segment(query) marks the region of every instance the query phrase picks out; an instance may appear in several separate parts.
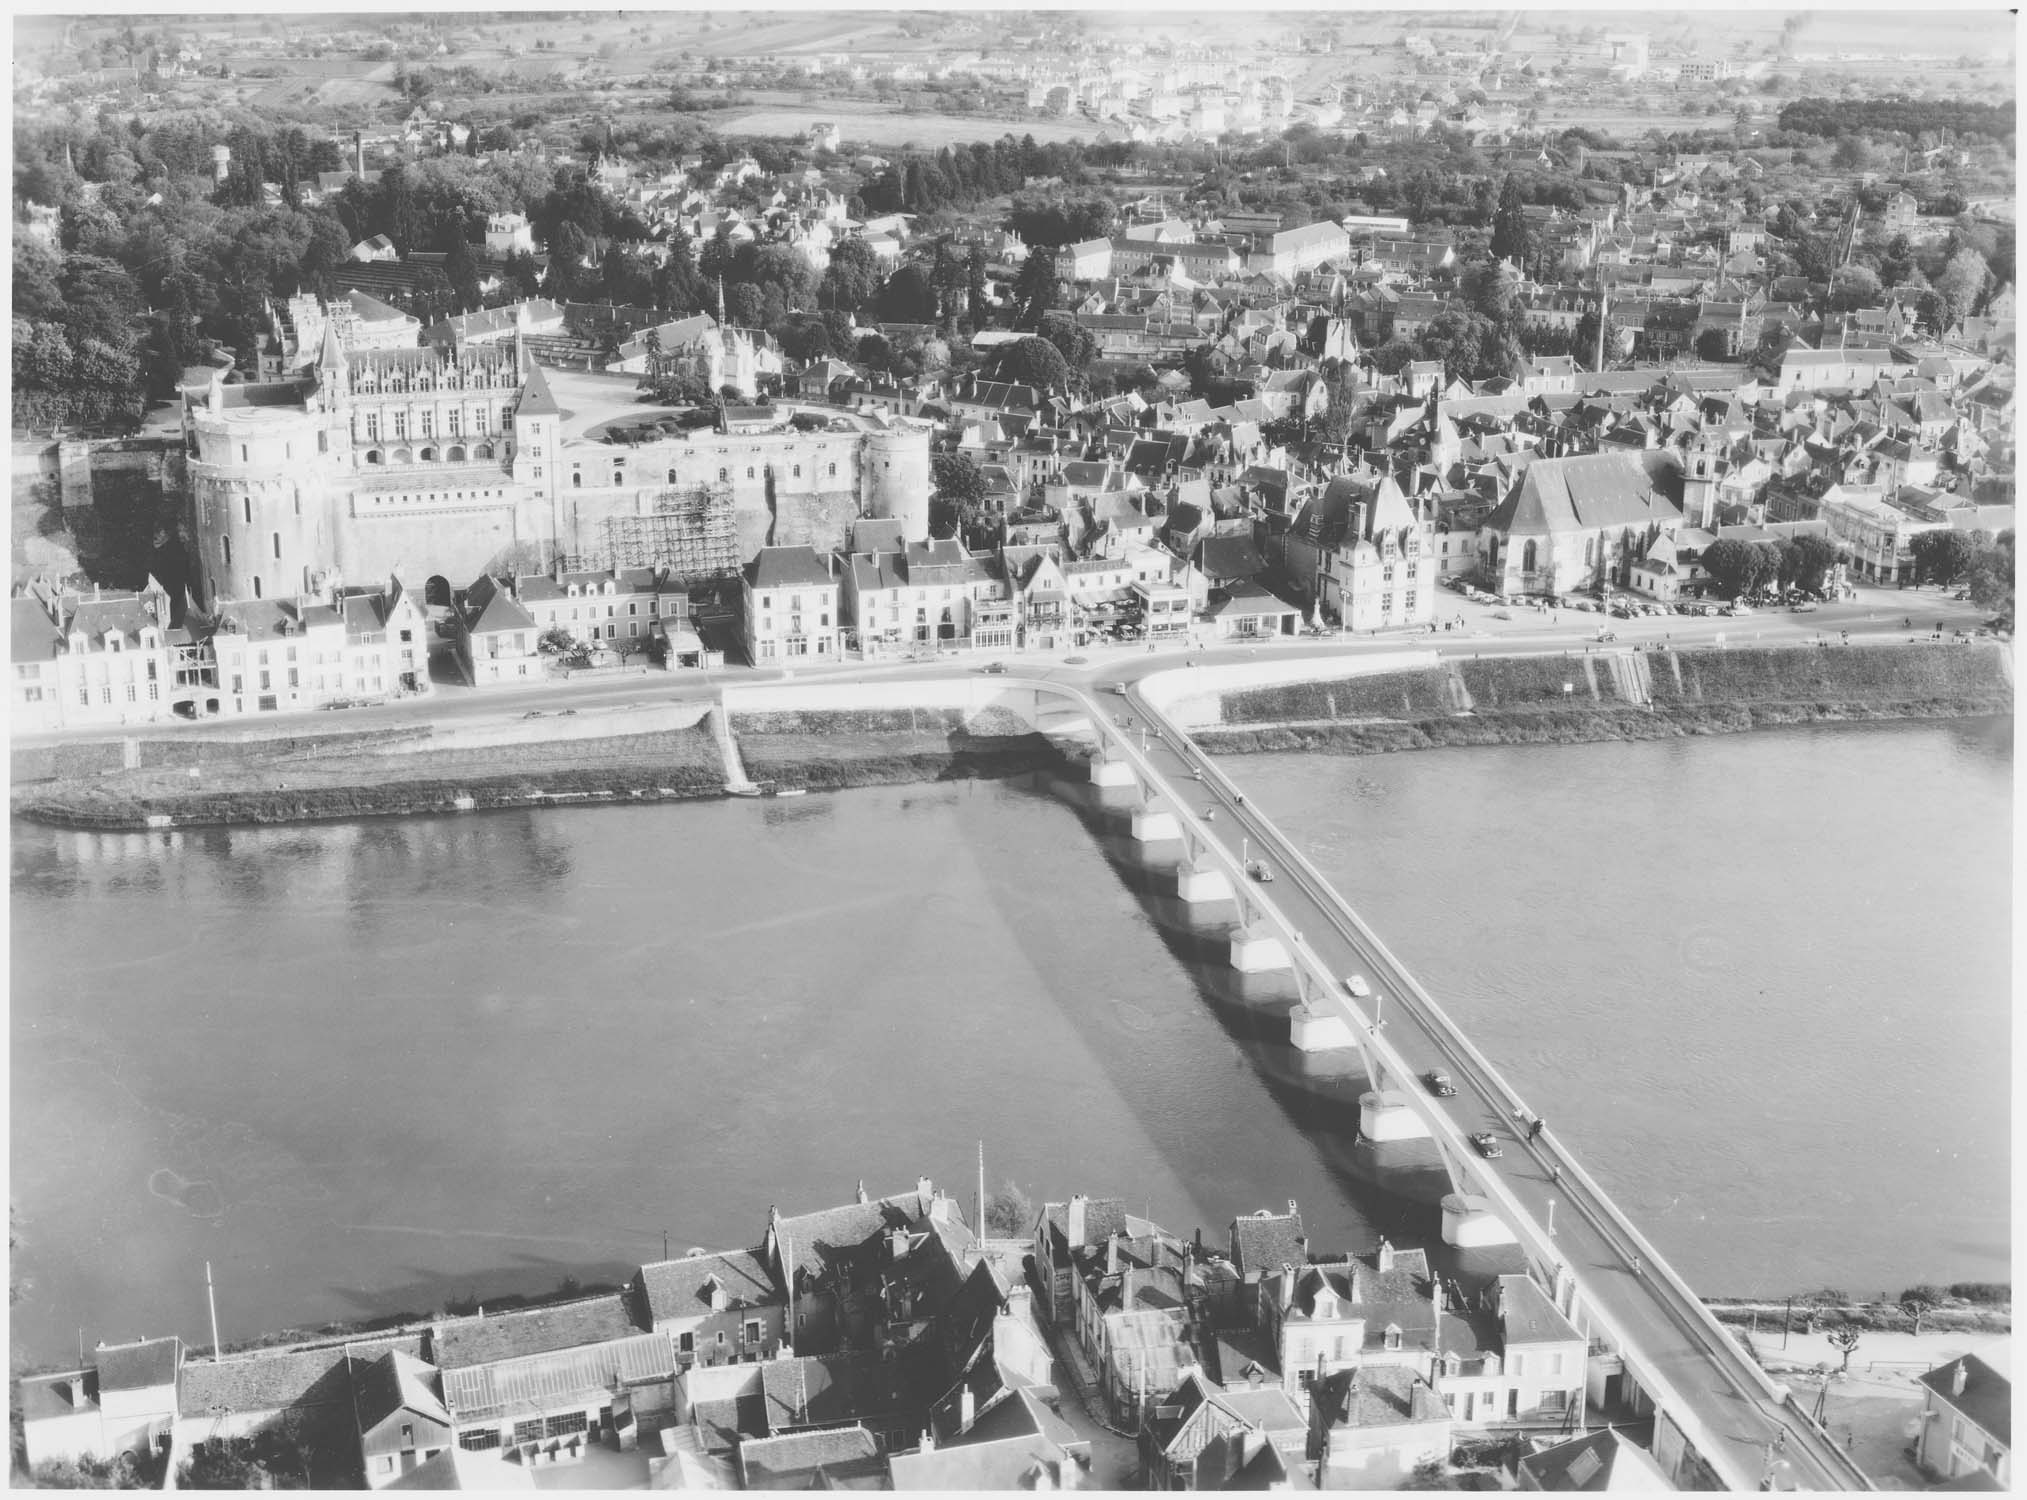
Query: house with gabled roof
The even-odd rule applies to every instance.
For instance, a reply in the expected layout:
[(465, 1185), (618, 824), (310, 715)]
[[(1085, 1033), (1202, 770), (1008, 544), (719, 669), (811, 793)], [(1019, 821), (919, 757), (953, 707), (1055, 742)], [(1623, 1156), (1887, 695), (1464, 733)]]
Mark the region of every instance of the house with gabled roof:
[(1310, 1386), (1335, 1368), (1391, 1364), (1425, 1371), (1437, 1345), (1437, 1293), (1423, 1249), (1397, 1250), (1383, 1238), (1375, 1251), (1338, 1260), (1285, 1266), (1259, 1283), (1255, 1323), (1272, 1351), (1280, 1387), (1306, 1404)]
[(1056, 1398), (1051, 1387), (1011, 1386), (990, 1375), (986, 1394), (977, 1396), (968, 1384), (961, 1386), (932, 1412), (932, 1428), (917, 1451), (889, 1456), (888, 1470), (893, 1489), (965, 1492), (1029, 1489), (1076, 1489), (1088, 1487), (1091, 1444), (1050, 1408)]
[(168, 714), (176, 660), (168, 595), (153, 579), (139, 592), (115, 592), (94, 588), (88, 593), (70, 593), (38, 588), (15, 601), (12, 622), (16, 630), (15, 700), (55, 724), (72, 727), (154, 721)]
[(848, 1426), (808, 1430), (742, 1441), (737, 1450), (739, 1484), (745, 1490), (847, 1490), (884, 1488), (887, 1461), (876, 1435), (856, 1422)]
[(1155, 1403), (1139, 1434), (1143, 1484), (1155, 1490), (1211, 1490), (1256, 1487), (1255, 1477), (1266, 1470), (1284, 1474), (1301, 1468), (1307, 1455), (1307, 1420), (1301, 1409), (1278, 1388), (1220, 1390), (1199, 1370), (1190, 1370), (1170, 1393)]
[(1515, 1466), (1519, 1489), (1523, 1491), (1668, 1493), (1676, 1488), (1649, 1452), (1617, 1429), (1608, 1427), (1567, 1441), (1552, 1441), (1523, 1456)]
[(507, 585), (489, 575), (483, 575), (466, 590), (453, 611), (452, 620), (459, 657), (468, 679), (476, 686), (518, 682), (525, 686), (541, 678), (543, 670), (538, 651), (540, 629), (534, 617), (514, 596)]
[(750, 665), (796, 664), (805, 659), (836, 660), (841, 652), (842, 629), (838, 584), (829, 559), (806, 545), (763, 547), (742, 572), (744, 644)]
[(643, 1264), (637, 1271), (628, 1289), (652, 1331), (668, 1335), (674, 1342), (678, 1367), (710, 1365), (734, 1359), (772, 1356), (785, 1339), (786, 1297), (768, 1267), (762, 1247), (711, 1253), (695, 1251), (683, 1258)]
[[(382, 1489), (453, 1446), (452, 1417), (443, 1400), (437, 1369), (399, 1349), (388, 1349), (376, 1358), (351, 1360), (354, 1415), (367, 1487)], [(459, 1446), (478, 1448), (480, 1444), (470, 1443)]]
[(1460, 1426), (1481, 1427), (1509, 1422), (1556, 1423), (1583, 1409), (1587, 1376), (1588, 1342), (1540, 1286), (1525, 1274), (1502, 1274), (1486, 1285), (1476, 1298), (1442, 1307), (1433, 1380)]
[(1928, 1370), (1917, 1379), (1924, 1392), (1919, 1435), (1915, 1444), (1915, 1461), (1924, 1472), (1939, 1477), (1941, 1488), (2008, 1488), (2010, 1484), (2010, 1350), (2002, 1340)]
[(1448, 1459), (1454, 1428), (1450, 1407), (1417, 1369), (1381, 1364), (1363, 1364), (1327, 1373), (1311, 1385), (1309, 1416), (1310, 1447), (1318, 1460), (1318, 1485), (1325, 1489), (1388, 1490), (1402, 1488), (1420, 1466)]

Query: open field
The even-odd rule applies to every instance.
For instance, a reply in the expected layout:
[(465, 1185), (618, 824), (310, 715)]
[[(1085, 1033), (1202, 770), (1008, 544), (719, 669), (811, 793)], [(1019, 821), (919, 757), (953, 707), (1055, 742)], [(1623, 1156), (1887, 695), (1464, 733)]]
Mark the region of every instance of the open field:
[(913, 146), (929, 149), (978, 141), (994, 141), (1009, 133), (1017, 137), (1032, 134), (1037, 142), (1094, 141), (1102, 127), (1085, 119), (1004, 118), (848, 110), (838, 108), (802, 107), (726, 112), (712, 117), (712, 125), (723, 135), (798, 136), (816, 123), (827, 121), (837, 123), (845, 149), (861, 146)]

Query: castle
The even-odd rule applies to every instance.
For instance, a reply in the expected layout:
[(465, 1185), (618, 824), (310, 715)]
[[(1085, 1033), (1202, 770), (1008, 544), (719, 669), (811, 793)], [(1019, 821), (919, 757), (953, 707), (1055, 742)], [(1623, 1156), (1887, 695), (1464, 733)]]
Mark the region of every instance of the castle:
[(431, 597), (489, 573), (506, 576), (570, 567), (662, 566), (699, 579), (731, 576), (764, 546), (808, 544), (826, 552), (846, 544), (850, 522), (868, 516), (898, 519), (908, 539), (926, 540), (930, 475), (928, 426), (824, 409), (729, 408), (712, 427), (685, 427), (675, 412), (638, 406), (631, 379), (569, 372), (567, 404), (551, 392), (551, 373), (531, 362), (521, 339), (447, 347), (346, 349), (336, 319), (327, 319), (316, 360), (297, 375), (249, 384), (225, 384), (220, 373), (185, 389), (184, 432), (189, 482), (186, 537), (192, 601), (207, 614), (222, 600), (322, 596), (346, 579), (430, 576)]

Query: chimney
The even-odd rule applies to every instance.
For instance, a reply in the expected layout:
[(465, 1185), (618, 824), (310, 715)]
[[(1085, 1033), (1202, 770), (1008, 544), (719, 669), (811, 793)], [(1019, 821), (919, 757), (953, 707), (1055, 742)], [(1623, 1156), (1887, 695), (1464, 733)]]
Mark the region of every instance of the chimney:
[(709, 1292), (709, 1304), (714, 1311), (724, 1311), (728, 1309), (730, 1300), (727, 1290), (714, 1275), (706, 1281)]
[(1296, 1273), (1292, 1263), (1284, 1263), (1280, 1272), (1280, 1304), (1285, 1308), (1293, 1303), (1295, 1293)]
[(1376, 1256), (1377, 1270), (1383, 1274), (1390, 1272), (1393, 1268), (1394, 1258), (1393, 1248), (1386, 1238), (1382, 1236)]
[(1290, 1199), (1288, 1202), (1288, 1214), (1291, 1218), (1297, 1216), (1298, 1211), (1297, 1204), (1297, 1200)]
[(863, 1179), (859, 1179), (857, 1187), (856, 1202), (863, 1205), (870, 1201)]
[(1107, 1239), (1106, 1246), (1106, 1275), (1112, 1275), (1117, 1274), (1119, 1270), (1118, 1255), (1119, 1236), (1115, 1234)]
[(1081, 1247), (1085, 1243), (1087, 1196), (1075, 1193), (1068, 1202), (1065, 1218), (1065, 1236), (1071, 1248)]
[(959, 1402), (960, 1431), (969, 1431), (975, 1424), (976, 1409), (975, 1396), (971, 1387), (968, 1383), (961, 1388)]
[(918, 1213), (926, 1216), (929, 1212), (934, 1195), (931, 1179), (922, 1175), (918, 1178), (917, 1189)]
[(940, 1190), (937, 1190), (930, 1204), (929, 1217), (933, 1223), (948, 1224), (952, 1219), (953, 1201)]
[(1967, 1366), (1967, 1359), (1959, 1358), (1951, 1378), (1951, 1393), (1953, 1397), (1961, 1397), (1966, 1387), (1968, 1375)]

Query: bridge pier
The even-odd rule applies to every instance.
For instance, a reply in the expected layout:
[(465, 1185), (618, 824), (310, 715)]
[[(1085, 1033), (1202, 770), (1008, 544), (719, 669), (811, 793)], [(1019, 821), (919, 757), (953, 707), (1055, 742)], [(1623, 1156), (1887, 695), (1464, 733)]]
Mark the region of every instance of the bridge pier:
[(1166, 808), (1158, 798), (1148, 796), (1140, 808), (1133, 811), (1130, 820), (1130, 832), (1133, 839), (1140, 842), (1174, 841), (1182, 836), (1181, 825), (1174, 813)]
[(1442, 1202), (1442, 1235), (1445, 1243), (1455, 1248), (1474, 1248), (1518, 1243), (1513, 1230), (1498, 1216), (1490, 1199), (1460, 1192), (1446, 1195)]
[(1229, 962), (1231, 967), (1244, 973), (1255, 973), (1293, 968), (1292, 960), (1285, 943), (1270, 933), (1259, 933), (1247, 927), (1233, 932), (1229, 942)]
[(1177, 895), (1184, 903), (1197, 904), (1234, 900), (1236, 892), (1230, 879), (1222, 870), (1198, 863), (1180, 867), (1177, 872)]
[(1091, 759), (1087, 766), (1090, 783), (1103, 787), (1131, 786), (1137, 782), (1133, 767), (1125, 761), (1107, 758), (1102, 752)]
[(1360, 1130), (1363, 1137), (1374, 1142), (1429, 1138), (1432, 1132), (1400, 1092), (1375, 1088), (1360, 1097)]
[(1304, 1002), (1290, 1013), (1290, 1042), (1299, 1051), (1312, 1052), (1352, 1047), (1356, 1040), (1351, 1026), (1343, 1016), (1333, 1011), (1318, 1009)]

